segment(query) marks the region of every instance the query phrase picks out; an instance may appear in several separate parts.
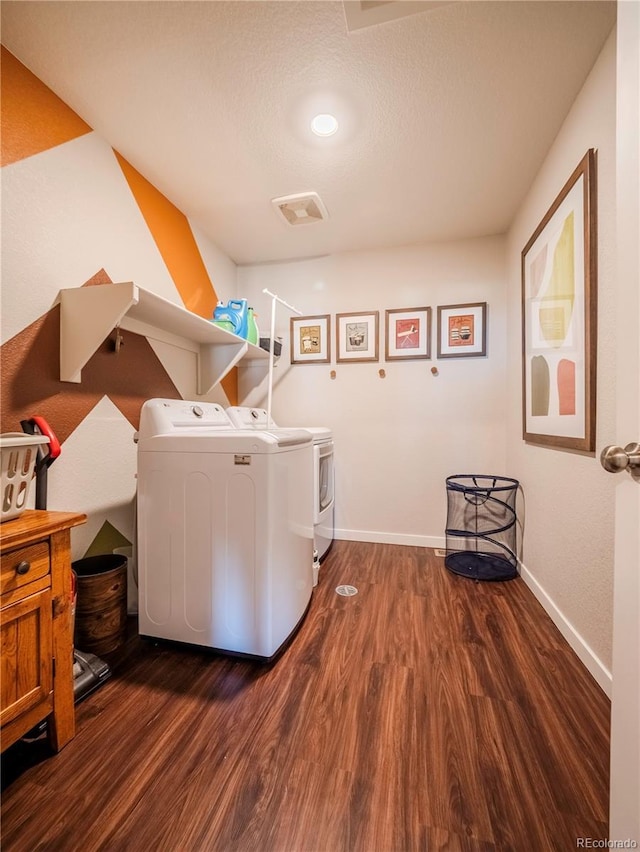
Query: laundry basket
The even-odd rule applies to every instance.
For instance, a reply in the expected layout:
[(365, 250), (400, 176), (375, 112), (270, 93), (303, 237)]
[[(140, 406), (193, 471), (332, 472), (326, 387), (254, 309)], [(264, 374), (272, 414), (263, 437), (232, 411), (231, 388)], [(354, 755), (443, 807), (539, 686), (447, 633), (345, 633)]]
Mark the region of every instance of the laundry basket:
[(517, 528), (516, 499), (519, 481), (506, 477), (471, 474), (458, 475), (447, 477), (447, 510), (445, 566), (454, 573), (477, 580), (507, 580), (517, 577), (516, 532)]
[(21, 432), (0, 434), (1, 474), (0, 485), (1, 503), (1, 522), (19, 517), (25, 509), (36, 462), (38, 447), (49, 443), (49, 437), (25, 434)]

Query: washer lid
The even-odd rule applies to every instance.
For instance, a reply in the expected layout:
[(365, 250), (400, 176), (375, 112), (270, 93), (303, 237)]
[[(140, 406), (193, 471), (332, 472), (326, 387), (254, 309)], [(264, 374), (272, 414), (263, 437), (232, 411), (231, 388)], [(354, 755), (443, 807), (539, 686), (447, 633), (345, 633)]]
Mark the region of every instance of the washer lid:
[(312, 435), (307, 429), (296, 429), (272, 428), (267, 431), (256, 433), (265, 436), (269, 436), (275, 439), (279, 447), (288, 447), (312, 443)]
[[(268, 421), (266, 409), (247, 407), (249, 406), (231, 406), (226, 409), (226, 414), (234, 425), (239, 429), (272, 430), (277, 427), (272, 417), (270, 427), (267, 425)], [(301, 428), (311, 433), (314, 443), (326, 442), (332, 440), (332, 430), (327, 427), (310, 427), (305, 425), (297, 428)]]
[(178, 433), (157, 435), (139, 439), (138, 452), (233, 454), (262, 454), (284, 452), (312, 446), (311, 436), (306, 430), (274, 429), (269, 431), (237, 430), (220, 431), (201, 429), (186, 429)]
[(314, 444), (320, 443), (332, 440), (332, 430), (327, 427), (314, 427), (304, 426), (303, 428), (311, 434)]

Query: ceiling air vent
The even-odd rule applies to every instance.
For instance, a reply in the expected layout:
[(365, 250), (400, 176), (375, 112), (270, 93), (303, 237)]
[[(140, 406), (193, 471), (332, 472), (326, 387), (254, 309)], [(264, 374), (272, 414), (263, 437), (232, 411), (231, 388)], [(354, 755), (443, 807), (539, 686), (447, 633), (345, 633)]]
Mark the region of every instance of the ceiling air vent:
[(271, 199), (274, 209), (280, 213), (289, 225), (295, 226), (317, 222), (327, 219), (328, 215), (326, 208), (316, 192), (308, 192)]

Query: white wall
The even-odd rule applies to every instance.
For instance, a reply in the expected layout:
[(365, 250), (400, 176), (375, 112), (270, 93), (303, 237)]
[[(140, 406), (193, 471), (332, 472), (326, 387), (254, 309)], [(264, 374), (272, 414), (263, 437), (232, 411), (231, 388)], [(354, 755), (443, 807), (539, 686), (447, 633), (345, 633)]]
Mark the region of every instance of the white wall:
[[(247, 296), (257, 311), (262, 336), (269, 336), (270, 300), (261, 293), (265, 286), (307, 315), (331, 314), (332, 363), (290, 366), (289, 339), (289, 312), (278, 307), (276, 335), (283, 335), (285, 347), (276, 371), (272, 416), (281, 425), (327, 425), (333, 429), (336, 447), (336, 518), (337, 538), (443, 546), (446, 515), (445, 477), (457, 473), (505, 473), (506, 312), (504, 238), (489, 238), (460, 243), (341, 254), (312, 260), (238, 268), (238, 296)], [(436, 306), (477, 301), (488, 302), (488, 357), (436, 360)], [(384, 362), (384, 309), (432, 306), (432, 360)], [(343, 312), (380, 312), (380, 362), (337, 364), (335, 358), (335, 314)], [(265, 384), (245, 402), (266, 407)], [(438, 366), (439, 376), (431, 375), (431, 366)], [(386, 378), (379, 378), (379, 369), (386, 371)]]
[[(615, 206), (615, 37), (612, 33), (574, 105), (509, 231), (507, 246), (508, 284), (507, 362), (508, 366), (507, 429), (507, 463), (511, 472), (522, 482), (526, 500), (523, 574), (603, 688), (609, 692), (611, 659), (614, 505), (614, 478), (602, 472), (598, 457), (601, 447), (615, 441), (615, 322), (614, 318)], [(524, 444), (522, 437), (521, 408), (521, 285), (520, 276), (521, 250), (589, 147), (597, 149), (598, 221), (598, 339), (596, 456)]]
[(237, 268), (235, 263), (221, 250), (211, 240), (194, 221), (189, 220), (189, 224), (203, 261), (211, 280), (214, 284), (218, 300), (225, 302), (236, 297), (237, 283)]
[[(305, 261), (244, 267), (238, 269), (238, 296), (248, 296), (258, 312), (262, 335), (268, 334), (269, 302), (261, 291), (265, 286), (309, 315), (330, 313), (334, 338), (336, 312), (380, 310), (381, 316), (381, 361), (376, 364), (335, 364), (335, 342), (331, 364), (292, 367), (289, 363), (289, 314), (279, 307), (276, 334), (284, 337), (285, 346), (276, 374), (272, 415), (282, 425), (329, 425), (334, 429), (337, 463), (337, 537), (442, 546), (446, 514), (445, 477), (453, 473), (475, 472), (505, 474), (521, 480), (524, 498), (523, 576), (603, 689), (610, 692), (613, 561), (613, 480), (602, 471), (597, 456), (527, 445), (522, 440), (520, 252), (588, 147), (598, 150), (598, 340), (597, 447), (615, 442), (614, 260), (615, 251), (615, 41), (611, 35), (505, 238), (337, 255)], [(487, 358), (435, 360), (436, 305), (486, 300), (489, 304)], [(432, 361), (384, 363), (384, 309), (424, 305), (434, 308)], [(246, 404), (266, 405), (265, 383), (246, 397)], [(436, 378), (429, 371), (435, 364), (440, 372)]]

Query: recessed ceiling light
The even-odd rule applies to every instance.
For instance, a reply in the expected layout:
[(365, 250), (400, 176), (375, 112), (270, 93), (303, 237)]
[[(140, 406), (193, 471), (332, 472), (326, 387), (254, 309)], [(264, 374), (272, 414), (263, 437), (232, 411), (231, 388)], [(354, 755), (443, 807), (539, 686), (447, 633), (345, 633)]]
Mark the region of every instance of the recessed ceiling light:
[(324, 137), (332, 135), (338, 130), (338, 123), (335, 117), (329, 114), (319, 114), (314, 117), (311, 123), (312, 132), (317, 135)]

